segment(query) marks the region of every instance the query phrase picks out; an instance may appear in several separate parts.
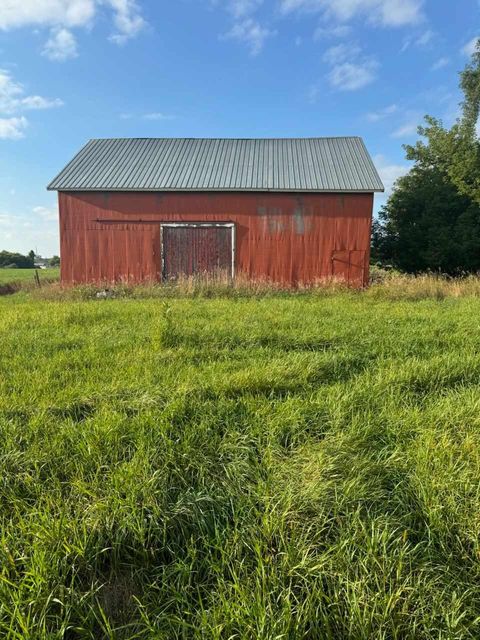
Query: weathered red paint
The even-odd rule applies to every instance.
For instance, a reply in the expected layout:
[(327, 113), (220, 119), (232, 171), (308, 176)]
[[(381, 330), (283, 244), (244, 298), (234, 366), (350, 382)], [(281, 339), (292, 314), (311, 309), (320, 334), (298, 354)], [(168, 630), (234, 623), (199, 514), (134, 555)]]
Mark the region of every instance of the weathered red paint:
[(368, 280), (373, 194), (214, 192), (59, 192), (62, 283), (162, 280), (160, 224), (170, 222), (222, 222), (235, 224), (235, 272), (244, 274), (251, 279), (264, 279), (287, 284), (310, 283), (318, 279), (336, 276), (356, 286), (366, 285)]

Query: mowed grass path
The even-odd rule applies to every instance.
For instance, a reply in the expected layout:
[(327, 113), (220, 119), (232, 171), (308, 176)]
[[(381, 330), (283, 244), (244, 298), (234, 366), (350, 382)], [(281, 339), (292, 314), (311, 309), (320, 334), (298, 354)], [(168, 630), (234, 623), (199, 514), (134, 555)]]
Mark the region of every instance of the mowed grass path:
[(480, 300), (473, 298), (392, 302), (353, 293), (230, 299), (109, 300), (49, 302), (29, 299), (25, 293), (0, 300), (0, 637), (8, 639), (188, 638), (217, 639), (459, 639), (480, 637)]

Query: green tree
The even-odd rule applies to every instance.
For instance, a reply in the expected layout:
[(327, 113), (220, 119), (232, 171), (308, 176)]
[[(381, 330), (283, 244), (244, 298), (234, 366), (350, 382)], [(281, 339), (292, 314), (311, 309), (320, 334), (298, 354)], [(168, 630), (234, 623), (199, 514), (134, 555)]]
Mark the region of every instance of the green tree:
[(0, 268), (10, 267), (19, 268), (34, 268), (34, 261), (30, 254), (26, 256), (19, 253), (15, 253), (7, 251), (0, 251)]
[(416, 165), (407, 175), (399, 179), (397, 186), (387, 204), (380, 212), (372, 240), (374, 250), (371, 256), (383, 263), (389, 263), (402, 270), (409, 272), (418, 272), (428, 270), (435, 270), (452, 274), (480, 269), (480, 207), (466, 196), (460, 194), (455, 186), (435, 167), (426, 168)]
[(419, 134), (424, 138), (413, 146), (405, 145), (407, 157), (415, 163), (409, 173), (397, 181), (394, 191), (379, 215), (379, 220), (373, 225), (372, 242), (372, 258), (410, 272), (437, 270), (448, 273), (480, 270), (480, 145), (477, 134), (477, 125), (480, 113), (480, 40), (472, 59), (460, 76), (460, 83), (464, 96), (461, 116), (451, 129), (446, 129), (441, 121), (430, 116), (425, 117), (425, 126), (419, 127)]
[(478, 40), (475, 51), (470, 62), (460, 74), (460, 87), (463, 91), (464, 99), (462, 103), (462, 115), (450, 129), (445, 128), (442, 121), (431, 116), (426, 117), (424, 126), (419, 127), (418, 134), (424, 137), (425, 141), (418, 141), (414, 146), (406, 145), (407, 158), (425, 166), (434, 166), (444, 173), (460, 192), (480, 204), (480, 144), (477, 134), (477, 128), (480, 112), (480, 40)]
[(49, 264), (51, 267), (55, 267), (60, 266), (60, 257), (56, 255), (55, 255), (49, 260)]

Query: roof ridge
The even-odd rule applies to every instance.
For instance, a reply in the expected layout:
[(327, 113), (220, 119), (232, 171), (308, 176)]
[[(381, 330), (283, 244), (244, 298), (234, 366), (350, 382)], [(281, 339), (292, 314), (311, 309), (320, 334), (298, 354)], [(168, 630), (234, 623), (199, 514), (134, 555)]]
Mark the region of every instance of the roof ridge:
[(202, 140), (211, 141), (215, 140), (228, 141), (279, 141), (283, 140), (287, 141), (300, 140), (327, 140), (350, 139), (362, 139), (361, 136), (353, 135), (348, 136), (317, 136), (295, 137), (177, 137), (173, 136), (167, 137), (106, 137), (92, 138), (88, 141), (99, 141), (140, 140)]

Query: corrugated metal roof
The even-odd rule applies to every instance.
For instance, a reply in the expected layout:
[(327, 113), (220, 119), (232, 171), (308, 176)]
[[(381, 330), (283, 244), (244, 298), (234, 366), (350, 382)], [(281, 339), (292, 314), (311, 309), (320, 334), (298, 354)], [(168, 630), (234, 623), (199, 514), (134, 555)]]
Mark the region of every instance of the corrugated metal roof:
[(91, 139), (50, 184), (47, 189), (65, 191), (295, 191), (366, 192), (383, 191), (383, 185), (361, 138), (357, 137), (332, 138), (270, 139), (177, 139), (169, 138), (115, 139)]

